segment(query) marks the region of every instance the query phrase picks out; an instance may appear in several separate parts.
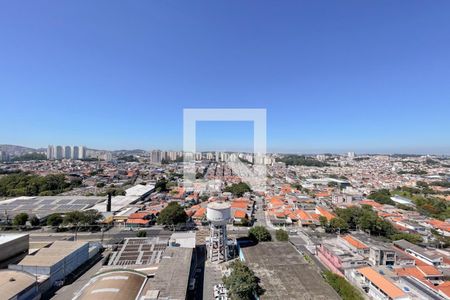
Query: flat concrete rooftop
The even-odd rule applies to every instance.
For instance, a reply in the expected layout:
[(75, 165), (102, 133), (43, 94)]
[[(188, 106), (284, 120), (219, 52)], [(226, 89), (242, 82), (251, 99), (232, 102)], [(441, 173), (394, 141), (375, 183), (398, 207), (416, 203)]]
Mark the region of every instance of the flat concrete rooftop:
[(50, 267), (57, 263), (73, 252), (86, 245), (88, 242), (68, 241), (55, 241), (50, 247), (46, 248), (41, 248), (36, 254), (32, 255), (28, 255), (17, 265), (28, 266), (33, 266)]
[(158, 294), (161, 299), (186, 299), (187, 290), (193, 249), (189, 248), (173, 247), (175, 248), (167, 248), (164, 253), (164, 254), (154, 278), (148, 280), (142, 294)]
[(329, 300), (340, 299), (336, 292), (326, 283), (314, 266), (309, 265), (291, 244), (284, 242), (268, 242), (242, 248), (245, 260), (249, 266), (261, 280), (261, 285), (265, 292), (260, 298), (261, 300), (270, 299), (309, 299), (316, 299), (320, 300), (325, 299)]
[(7, 234), (0, 234), (0, 245), (14, 240), (28, 235), (29, 234), (21, 234), (9, 233)]
[(19, 293), (33, 285), (36, 284), (35, 276), (25, 272), (12, 270), (0, 270), (0, 294), (2, 299), (10, 299), (15, 297)]

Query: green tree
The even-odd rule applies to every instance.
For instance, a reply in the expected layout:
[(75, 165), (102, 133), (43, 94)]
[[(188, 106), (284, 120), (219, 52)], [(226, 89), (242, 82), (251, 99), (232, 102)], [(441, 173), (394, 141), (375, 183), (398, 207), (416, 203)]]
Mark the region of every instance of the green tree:
[(182, 207), (176, 202), (170, 202), (167, 207), (164, 208), (160, 213), (157, 219), (157, 223), (161, 225), (172, 226), (179, 224), (185, 223), (187, 221), (188, 217), (186, 213)]
[(422, 242), (423, 241), (422, 237), (418, 234), (402, 233), (396, 233), (389, 236), (389, 237), (392, 241), (401, 240), (406, 240), (414, 244), (418, 244)]
[(142, 237), (140, 238), (145, 237), (147, 236), (147, 232), (142, 230), (141, 230), (139, 231), (138, 231), (136, 235), (138, 237)]
[(46, 154), (38, 153), (34, 152), (32, 153), (28, 153), (18, 157), (13, 158), (13, 161), (24, 161), (41, 160), (45, 160), (47, 159)]
[(61, 214), (55, 213), (48, 216), (47, 221), (47, 225), (49, 226), (56, 227), (62, 224), (63, 222), (63, 216), (62, 218)]
[(276, 232), (276, 239), (279, 241), (287, 241), (289, 240), (289, 236), (287, 232), (288, 231), (286, 231), (282, 229), (278, 229)]
[(168, 187), (168, 183), (167, 179), (163, 178), (159, 180), (158, 180), (155, 185), (155, 188), (157, 192), (165, 192), (169, 191)]
[(249, 230), (249, 234), (248, 237), (252, 240), (256, 242), (260, 242), (271, 241), (272, 238), (270, 233), (265, 226), (254, 226)]
[(98, 182), (96, 185), (97, 188), (101, 188), (105, 187), (105, 183), (103, 182)]
[(122, 196), (126, 194), (125, 190), (121, 188), (111, 187), (112, 188), (108, 188), (105, 194), (106, 195), (111, 194), (111, 196), (118, 196), (122, 195)]
[(45, 176), (40, 176), (23, 172), (20, 173), (10, 174), (0, 178), (0, 196), (23, 196), (52, 195), (63, 192), (72, 188), (70, 183), (66, 180), (65, 175), (59, 174), (52, 174)]
[(29, 218), (28, 214), (26, 213), (20, 213), (16, 215), (13, 220), (13, 225), (17, 226), (21, 226), (25, 225)]
[(324, 216), (319, 216), (319, 220), (320, 224), (323, 228), (326, 228), (328, 225), (328, 219)]
[(330, 230), (333, 232), (334, 232), (338, 231), (342, 233), (347, 232), (349, 228), (347, 223), (341, 218), (339, 217), (337, 217), (330, 220), (329, 225)]
[(38, 226), (40, 225), (40, 221), (39, 218), (35, 215), (33, 215), (30, 220), (30, 224), (33, 226)]
[(227, 277), (223, 277), (224, 284), (227, 289), (232, 300), (247, 300), (254, 299), (254, 295), (260, 295), (263, 293), (263, 289), (259, 285), (259, 279), (255, 276), (254, 272), (247, 267), (242, 261), (238, 260), (230, 263), (231, 274)]
[(229, 186), (227, 186), (224, 190), (224, 192), (229, 192), (233, 194), (233, 195), (237, 197), (241, 197), (247, 192), (251, 192), (251, 188), (245, 183), (243, 182), (241, 182), (237, 184), (233, 184)]
[(83, 212), (79, 211), (74, 211), (66, 213), (63, 219), (63, 224), (66, 225), (82, 225), (83, 223)]
[(89, 210), (85, 211), (74, 211), (66, 213), (63, 219), (63, 225), (82, 226), (90, 226), (97, 225), (99, 220), (101, 220), (102, 216), (98, 211), (94, 210)]
[(364, 300), (364, 299), (360, 292), (354, 287), (344, 278), (333, 273), (329, 271), (325, 271), (323, 275), (328, 283), (340, 296), (343, 300)]
[(303, 155), (286, 155), (284, 156), (275, 160), (279, 162), (283, 162), (287, 165), (296, 165), (309, 166), (322, 167), (329, 166), (329, 164), (328, 163), (319, 161), (312, 157), (307, 157)]
[(380, 189), (380, 190), (373, 192), (366, 198), (371, 199), (381, 204), (386, 204), (395, 205), (395, 203), (392, 199), (391, 201), (391, 194), (389, 190), (385, 189)]
[(102, 214), (100, 213), (96, 210), (91, 209), (83, 212), (83, 215), (82, 222), (87, 225), (97, 225), (99, 221), (103, 218)]

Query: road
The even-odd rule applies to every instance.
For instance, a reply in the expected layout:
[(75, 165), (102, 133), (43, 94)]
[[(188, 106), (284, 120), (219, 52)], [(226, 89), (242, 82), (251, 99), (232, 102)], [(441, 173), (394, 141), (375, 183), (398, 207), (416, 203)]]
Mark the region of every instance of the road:
[[(127, 238), (132, 237), (136, 237), (137, 231), (127, 231), (129, 230), (118, 231), (114, 231), (98, 232), (77, 232), (79, 233), (69, 232), (58, 233), (50, 232), (34, 232), (30, 233), (30, 242), (49, 242), (58, 240), (69, 239), (75, 239), (85, 241), (99, 241), (103, 240)], [(161, 236), (165, 236), (169, 237), (173, 233), (170, 231), (168, 231), (161, 228), (145, 228), (141, 230), (147, 231), (147, 237)]]
[(255, 201), (257, 206), (257, 208), (255, 211), (255, 215), (256, 221), (254, 225), (269, 227), (270, 230), (270, 228), (267, 223), (266, 216), (263, 207), (264, 204), (262, 198), (260, 197), (256, 197)]
[(197, 245), (194, 251), (195, 258), (195, 262), (193, 270), (191, 270), (191, 278), (195, 277), (196, 282), (194, 291), (188, 291), (187, 300), (202, 300), (203, 298), (204, 279), (205, 271), (206, 253), (206, 249), (205, 245)]

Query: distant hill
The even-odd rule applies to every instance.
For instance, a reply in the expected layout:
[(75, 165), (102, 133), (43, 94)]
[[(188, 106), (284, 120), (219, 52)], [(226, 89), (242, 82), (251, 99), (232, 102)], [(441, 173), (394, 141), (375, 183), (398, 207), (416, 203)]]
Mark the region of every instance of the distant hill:
[[(33, 148), (15, 145), (4, 144), (0, 144), (0, 151), (3, 151), (7, 153), (12, 156), (21, 156), (28, 153), (39, 152), (39, 153), (48, 151), (47, 150), (47, 148)], [(103, 152), (111, 152), (112, 154), (116, 156), (139, 155), (146, 153), (146, 151), (141, 149), (123, 150), (117, 150), (111, 151), (95, 149), (90, 148), (86, 148), (86, 150), (90, 151)]]
[(119, 156), (132, 155), (141, 155), (145, 153), (146, 153), (146, 151), (141, 149), (133, 149), (131, 150), (115, 150), (110, 152), (114, 154), (115, 155)]
[(0, 151), (3, 151), (9, 154), (10, 155), (16, 156), (20, 156), (27, 153), (34, 152), (38, 152), (42, 151), (42, 149), (38, 149), (21, 146), (15, 145), (4, 144), (0, 144)]

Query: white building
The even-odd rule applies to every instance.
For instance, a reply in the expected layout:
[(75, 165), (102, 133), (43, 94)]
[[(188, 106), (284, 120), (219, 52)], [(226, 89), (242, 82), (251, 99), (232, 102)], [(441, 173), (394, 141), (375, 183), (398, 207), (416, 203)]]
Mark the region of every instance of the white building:
[(59, 160), (63, 158), (64, 156), (64, 154), (63, 147), (59, 145), (57, 147), (56, 145), (55, 155), (55, 159)]
[(151, 161), (154, 163), (161, 163), (162, 158), (162, 154), (160, 150), (153, 150), (151, 153)]
[(85, 159), (86, 157), (86, 148), (84, 146), (80, 146), (79, 149), (79, 159)]
[(71, 147), (69, 146), (65, 146), (64, 149), (64, 158), (66, 159), (70, 159), (71, 157)]
[(77, 146), (72, 146), (72, 153), (71, 158), (75, 160), (79, 159), (79, 147)]

